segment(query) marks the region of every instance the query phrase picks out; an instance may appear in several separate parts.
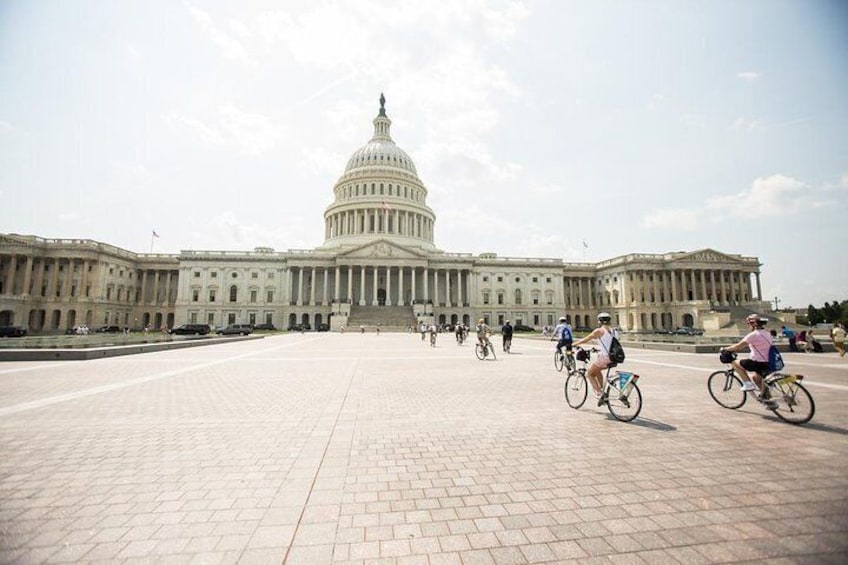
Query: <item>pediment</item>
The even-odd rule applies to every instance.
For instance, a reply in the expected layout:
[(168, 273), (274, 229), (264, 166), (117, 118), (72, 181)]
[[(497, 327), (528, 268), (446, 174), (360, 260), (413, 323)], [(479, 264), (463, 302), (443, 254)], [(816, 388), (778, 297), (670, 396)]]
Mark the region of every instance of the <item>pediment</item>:
[(696, 263), (694, 262), (701, 263), (705, 262), (710, 263), (726, 263), (730, 262), (735, 263), (740, 263), (740, 258), (729, 255), (708, 248), (682, 254), (674, 259), (675, 262)]
[(370, 242), (343, 252), (338, 255), (339, 258), (345, 258), (370, 259), (374, 258), (381, 259), (419, 259), (427, 257), (417, 250), (412, 250), (387, 240), (382, 239), (376, 241)]

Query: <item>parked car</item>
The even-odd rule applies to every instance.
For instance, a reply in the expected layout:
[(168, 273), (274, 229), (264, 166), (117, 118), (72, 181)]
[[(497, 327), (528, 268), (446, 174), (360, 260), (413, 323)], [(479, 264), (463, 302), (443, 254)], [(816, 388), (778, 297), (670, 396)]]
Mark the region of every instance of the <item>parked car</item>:
[(290, 326), (289, 325), (288, 331), (310, 331), (311, 329), (311, 325), (309, 324), (294, 324)]
[(258, 324), (254, 326), (253, 325), (254, 330), (259, 331), (275, 331), (278, 329), (273, 325), (275, 324)]
[(329, 324), (322, 323), (317, 325), (317, 331), (320, 332), (324, 332), (329, 331), (330, 327)]
[(678, 327), (674, 333), (678, 335), (697, 336), (703, 335), (703, 330), (695, 328), (689, 327)]
[(248, 324), (231, 324), (223, 328), (217, 330), (217, 335), (248, 335), (253, 332), (253, 327)]
[(208, 324), (183, 324), (172, 328), (169, 332), (170, 334), (181, 335), (206, 335), (212, 330)]
[(123, 331), (119, 326), (113, 325), (107, 325), (101, 327), (96, 330), (96, 333), (120, 333)]
[(27, 334), (27, 329), (23, 327), (17, 326), (0, 326), (0, 337), (4, 338), (7, 337), (25, 337)]
[(533, 327), (525, 325), (520, 324), (516, 324), (513, 328), (514, 332), (533, 332), (537, 331)]

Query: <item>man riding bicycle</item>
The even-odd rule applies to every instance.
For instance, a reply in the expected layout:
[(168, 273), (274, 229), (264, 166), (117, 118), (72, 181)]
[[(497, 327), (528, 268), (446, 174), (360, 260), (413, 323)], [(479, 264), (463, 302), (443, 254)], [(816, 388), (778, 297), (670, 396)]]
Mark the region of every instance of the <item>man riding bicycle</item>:
[(749, 358), (740, 360), (734, 359), (731, 364), (743, 383), (741, 390), (746, 392), (751, 391), (764, 393), (763, 376), (770, 374), (768, 354), (773, 342), (772, 336), (764, 328), (767, 322), (756, 314), (750, 314), (745, 320), (752, 330), (738, 342), (732, 345), (724, 347), (720, 351), (736, 352), (743, 351), (747, 348), (750, 352)]
[(483, 348), (484, 353), (488, 351), (488, 347), (490, 344), (489, 336), (491, 332), (489, 326), (486, 324), (484, 319), (479, 319), (476, 328), (478, 342)]
[(565, 347), (568, 354), (570, 354), (572, 350), (573, 335), (572, 328), (569, 324), (566, 317), (559, 317), (559, 323), (554, 330), (552, 340), (556, 339), (558, 342), (556, 348), (557, 353), (558, 353), (562, 359), (562, 348)]

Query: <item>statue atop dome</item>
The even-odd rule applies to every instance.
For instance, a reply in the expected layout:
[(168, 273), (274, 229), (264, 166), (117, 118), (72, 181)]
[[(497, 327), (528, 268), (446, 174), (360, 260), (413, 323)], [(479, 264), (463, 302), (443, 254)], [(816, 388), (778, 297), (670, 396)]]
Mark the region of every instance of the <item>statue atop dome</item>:
[(380, 100), (379, 98), (380, 103), (380, 107), (379, 116), (386, 116), (385, 109), (385, 98), (382, 92), (381, 91)]

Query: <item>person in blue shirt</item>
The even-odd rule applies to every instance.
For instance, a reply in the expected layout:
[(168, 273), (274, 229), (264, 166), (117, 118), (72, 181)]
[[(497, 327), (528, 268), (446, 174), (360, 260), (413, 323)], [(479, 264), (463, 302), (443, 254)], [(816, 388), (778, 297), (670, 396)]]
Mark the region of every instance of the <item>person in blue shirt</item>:
[(555, 350), (562, 356), (562, 347), (565, 347), (568, 353), (572, 352), (573, 335), (572, 328), (569, 324), (566, 317), (561, 317), (559, 320), (559, 324), (554, 328), (553, 339), (556, 339), (558, 342)]
[(792, 329), (787, 327), (784, 324), (781, 328), (781, 334), (788, 339), (789, 345), (789, 350), (792, 352), (798, 352), (797, 343), (797, 335)]

